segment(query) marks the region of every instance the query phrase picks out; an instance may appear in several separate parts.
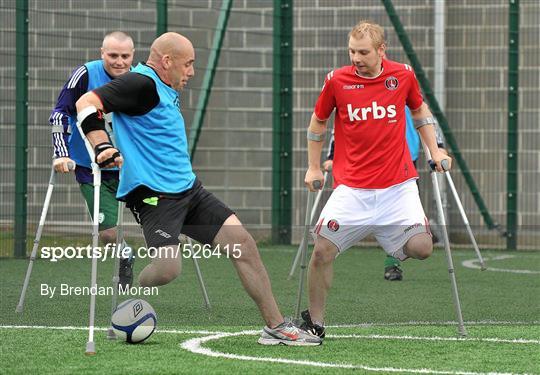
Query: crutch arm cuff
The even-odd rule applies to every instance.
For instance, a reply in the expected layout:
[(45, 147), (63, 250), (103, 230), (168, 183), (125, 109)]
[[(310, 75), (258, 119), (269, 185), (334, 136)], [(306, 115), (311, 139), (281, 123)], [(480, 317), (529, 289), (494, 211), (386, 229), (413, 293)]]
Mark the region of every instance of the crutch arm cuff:
[(323, 142), (325, 139), (325, 133), (315, 133), (309, 129), (307, 131), (307, 139), (312, 141), (319, 142)]
[(436, 121), (434, 117), (425, 117), (427, 118), (419, 119), (413, 119), (413, 122), (415, 129), (418, 129), (426, 125), (433, 125), (437, 122)]
[(81, 111), (78, 115), (77, 119), (80, 124), (82, 130), (85, 135), (92, 131), (99, 130), (105, 131), (105, 121), (103, 111), (99, 110), (94, 106), (89, 106)]

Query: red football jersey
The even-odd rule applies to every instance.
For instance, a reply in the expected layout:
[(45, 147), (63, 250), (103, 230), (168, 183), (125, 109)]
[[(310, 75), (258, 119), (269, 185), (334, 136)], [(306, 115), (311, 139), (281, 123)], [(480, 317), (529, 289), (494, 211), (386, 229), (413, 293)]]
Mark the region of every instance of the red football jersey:
[(382, 64), (382, 71), (377, 77), (367, 78), (358, 76), (353, 65), (340, 68), (327, 74), (323, 87), (314, 110), (316, 117), (321, 120), (328, 119), (336, 107), (334, 127), (335, 143), (333, 165), (334, 188), (342, 184), (353, 188), (382, 189), (419, 177), (410, 156), (406, 141), (406, 124), (405, 105), (414, 110), (422, 106), (423, 100), (414, 72), (410, 66), (385, 59)]

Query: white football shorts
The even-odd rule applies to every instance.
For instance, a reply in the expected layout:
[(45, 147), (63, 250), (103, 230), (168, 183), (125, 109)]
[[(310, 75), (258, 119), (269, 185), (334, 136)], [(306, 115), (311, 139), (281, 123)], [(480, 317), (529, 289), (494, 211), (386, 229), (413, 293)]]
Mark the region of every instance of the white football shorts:
[(386, 253), (403, 261), (408, 257), (404, 254), (403, 247), (410, 238), (419, 233), (427, 233), (431, 235), (428, 222), (421, 204), (417, 185), (414, 178), (400, 184), (384, 189), (359, 189), (341, 185), (335, 189), (324, 207), (313, 231), (315, 235), (320, 235), (335, 244), (340, 253), (354, 245), (367, 236), (373, 234)]

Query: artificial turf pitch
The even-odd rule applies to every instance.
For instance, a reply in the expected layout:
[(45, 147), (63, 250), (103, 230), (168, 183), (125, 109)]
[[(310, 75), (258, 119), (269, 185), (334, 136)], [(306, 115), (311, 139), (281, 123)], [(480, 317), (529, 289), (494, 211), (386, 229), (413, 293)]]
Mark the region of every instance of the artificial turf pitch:
[[(444, 252), (438, 248), (432, 257), (424, 261), (411, 260), (404, 263), (404, 281), (388, 282), (382, 278), (384, 255), (380, 249), (353, 248), (335, 261), (334, 283), (329, 295), (327, 313), (328, 337), (321, 347), (267, 347), (258, 345), (256, 332), (264, 325), (254, 304), (244, 292), (229, 259), (199, 259), (212, 306), (210, 310), (205, 309), (191, 260), (184, 259), (182, 276), (171, 284), (160, 288), (158, 296), (142, 297), (152, 304), (158, 314), (158, 330), (145, 344), (133, 345), (107, 340), (105, 331), (95, 331), (97, 355), (89, 357), (84, 355), (87, 331), (89, 296), (57, 296), (50, 298), (40, 295), (40, 284), (88, 286), (90, 277), (89, 260), (36, 261), (23, 314), (16, 314), (15, 309), (27, 264), (26, 260), (0, 259), (0, 373), (153, 373), (314, 373), (472, 373), (517, 373), (540, 374), (540, 252), (518, 252), (482, 251), (489, 268), (526, 271), (521, 273), (485, 271), (464, 267), (461, 262), (476, 259), (473, 251), (453, 250), (457, 279), (468, 336), (464, 339), (458, 339), (450, 286)], [(275, 295), (284, 315), (292, 315), (295, 307), (298, 279), (286, 280), (296, 248), (290, 247), (262, 247), (261, 254), (270, 275)], [(110, 310), (110, 297), (97, 297), (96, 327), (107, 327)], [(109, 286), (112, 270), (112, 261), (99, 263), (98, 285)], [(138, 260), (135, 267), (136, 274), (148, 261)]]

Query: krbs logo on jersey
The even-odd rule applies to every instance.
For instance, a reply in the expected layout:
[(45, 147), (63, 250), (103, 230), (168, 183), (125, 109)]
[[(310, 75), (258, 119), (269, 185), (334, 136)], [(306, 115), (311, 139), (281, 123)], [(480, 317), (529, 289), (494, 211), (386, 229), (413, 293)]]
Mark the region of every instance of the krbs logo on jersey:
[(389, 90), (395, 90), (398, 88), (399, 84), (399, 82), (397, 78), (393, 76), (389, 76), (385, 81), (385, 87)]
[(353, 108), (351, 104), (347, 104), (347, 109), (349, 118), (351, 122), (358, 121), (364, 121), (368, 119), (368, 114), (371, 113), (373, 119), (382, 119), (386, 117), (391, 118), (396, 117), (396, 105), (390, 105), (387, 107), (379, 106), (376, 101), (373, 101), (371, 107), (357, 108)]

